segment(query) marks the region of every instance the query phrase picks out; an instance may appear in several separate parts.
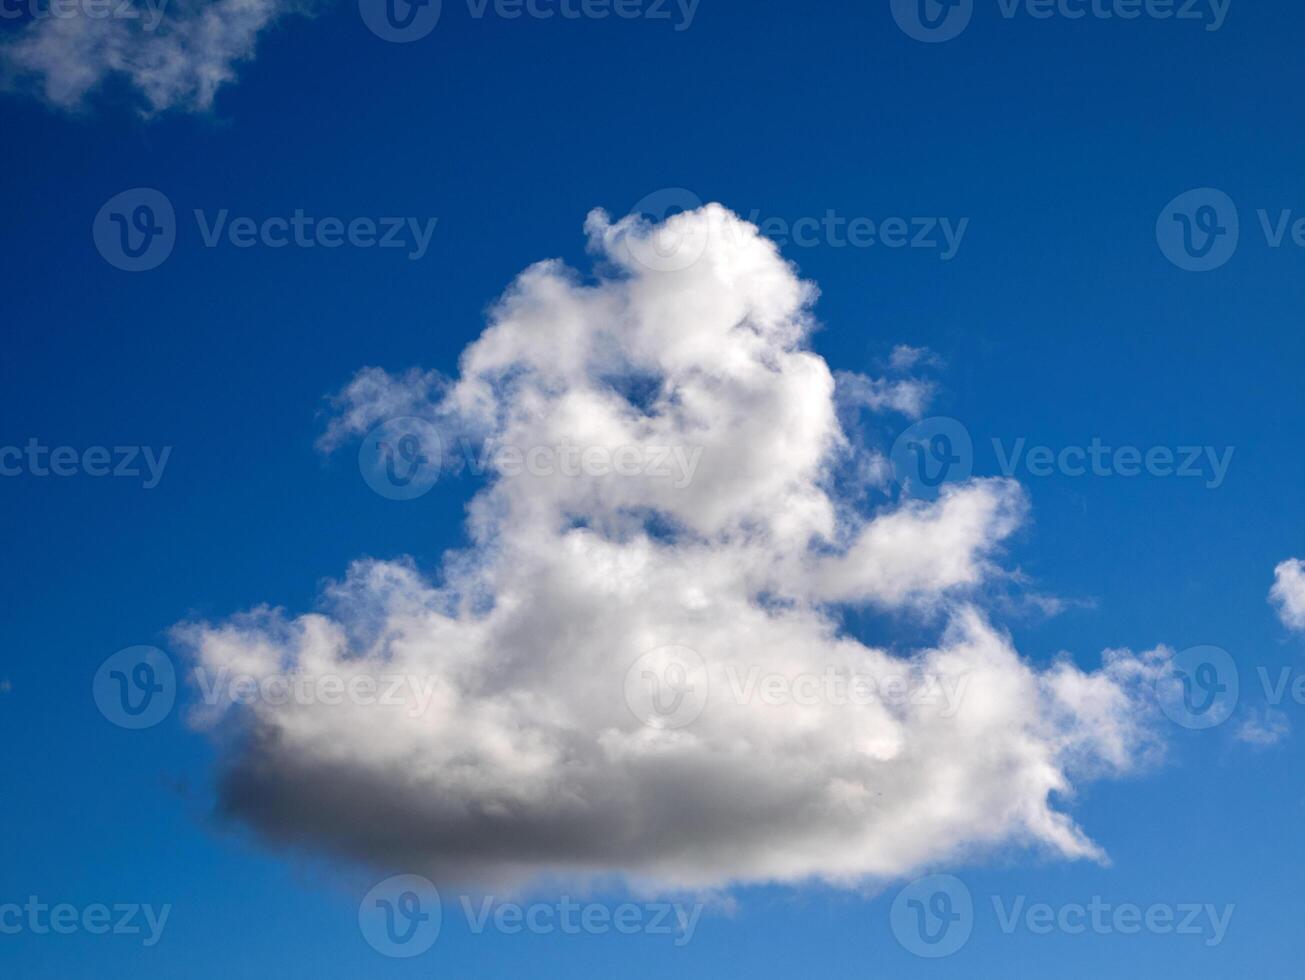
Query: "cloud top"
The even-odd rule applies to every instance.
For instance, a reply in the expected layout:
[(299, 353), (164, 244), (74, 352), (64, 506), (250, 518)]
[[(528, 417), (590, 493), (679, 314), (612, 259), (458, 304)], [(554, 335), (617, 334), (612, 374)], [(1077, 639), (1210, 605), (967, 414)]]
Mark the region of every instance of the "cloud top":
[(1276, 607), (1281, 621), (1287, 628), (1298, 631), (1305, 630), (1305, 562), (1294, 558), (1281, 562), (1275, 569), (1275, 580), (1270, 592), (1270, 602)]

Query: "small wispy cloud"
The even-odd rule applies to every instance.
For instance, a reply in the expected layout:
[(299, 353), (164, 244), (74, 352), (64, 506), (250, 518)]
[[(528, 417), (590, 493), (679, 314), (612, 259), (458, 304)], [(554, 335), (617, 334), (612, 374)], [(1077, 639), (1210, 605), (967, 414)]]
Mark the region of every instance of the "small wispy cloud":
[(1270, 708), (1259, 710), (1252, 709), (1236, 733), (1236, 737), (1239, 741), (1261, 747), (1267, 747), (1278, 743), (1290, 733), (1291, 725), (1286, 715), (1281, 711)]
[(919, 367), (935, 367), (941, 364), (941, 358), (934, 352), (926, 347), (914, 347), (909, 345), (901, 344), (894, 347), (890, 357), (890, 367), (897, 371), (907, 371)]
[(63, 109), (81, 108), (90, 94), (115, 78), (127, 81), (142, 101), (142, 111), (148, 115), (170, 110), (204, 111), (211, 108), (218, 89), (235, 78), (237, 64), (253, 57), (258, 36), (287, 13), (307, 13), (306, 3), (295, 0), (147, 0), (143, 7), (119, 6), (112, 16), (79, 15), (33, 19), (0, 46), (0, 77), (7, 87), (33, 91), (51, 105)]

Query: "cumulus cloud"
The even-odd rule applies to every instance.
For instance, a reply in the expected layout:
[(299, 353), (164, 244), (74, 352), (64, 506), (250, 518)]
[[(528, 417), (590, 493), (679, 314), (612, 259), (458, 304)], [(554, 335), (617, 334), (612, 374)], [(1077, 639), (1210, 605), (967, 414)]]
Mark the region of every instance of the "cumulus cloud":
[(1285, 626), (1293, 630), (1305, 630), (1305, 563), (1298, 559), (1288, 559), (1275, 567), (1275, 581), (1270, 592), (1270, 600), (1277, 608), (1279, 617)]
[(308, 9), (300, 0), (150, 0), (137, 4), (116, 4), (103, 16), (80, 9), (72, 16), (45, 16), (29, 21), (13, 38), (0, 44), (0, 68), (8, 82), (35, 88), (50, 104), (71, 110), (81, 106), (89, 94), (113, 78), (125, 79), (141, 97), (148, 113), (170, 109), (207, 110), (220, 86), (234, 79), (238, 62), (252, 58), (258, 36), (285, 14)]
[[(420, 416), (434, 428), (506, 445), (701, 449), (700, 465), (686, 486), (649, 472), (490, 472), (468, 507), (468, 545), (427, 576), (411, 560), (360, 560), (303, 616), (264, 607), (219, 623), (182, 624), (176, 636), (207, 674), (409, 678), (389, 704), (270, 697), (206, 708), (194, 721), (222, 736), (221, 809), (270, 840), (469, 884), (525, 883), (540, 876), (620, 877), (638, 888), (707, 889), (742, 882), (823, 880), (848, 886), (908, 873), (926, 864), (1019, 844), (1092, 860), (1103, 852), (1064, 810), (1080, 781), (1131, 771), (1157, 750), (1147, 693), (1167, 668), (1169, 652), (1106, 651), (1099, 669), (1085, 672), (1066, 658), (1036, 668), (981, 608), (985, 583), (1000, 574), (1001, 549), (1028, 509), (1017, 483), (983, 479), (950, 488), (935, 502), (895, 498), (866, 513), (833, 487), (856, 453), (838, 419), (835, 375), (807, 345), (816, 293), (755, 228), (714, 204), (655, 226), (594, 212), (585, 225), (597, 260), (590, 278), (549, 260), (524, 271), (492, 311), (487, 329), (463, 353), (456, 378), (364, 371), (337, 398), (323, 447), (336, 447), (394, 413)], [(868, 605), (939, 627), (923, 649), (864, 643), (841, 627), (845, 610)], [(652, 242), (706, 243), (690, 262), (643, 261)]]

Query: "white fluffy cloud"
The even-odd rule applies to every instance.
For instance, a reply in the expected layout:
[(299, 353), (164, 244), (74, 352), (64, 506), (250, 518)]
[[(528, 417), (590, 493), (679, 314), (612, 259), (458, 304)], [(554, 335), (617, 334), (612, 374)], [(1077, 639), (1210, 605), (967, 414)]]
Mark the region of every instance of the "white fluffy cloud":
[[(208, 674), (412, 677), (405, 695), (387, 706), (262, 698), (195, 717), (223, 733), (222, 808), (266, 837), (462, 883), (519, 882), (538, 876), (620, 876), (639, 886), (672, 889), (816, 878), (845, 885), (907, 873), (929, 863), (1011, 845), (1039, 846), (1065, 857), (1100, 857), (1101, 851), (1062, 809), (1077, 782), (1133, 769), (1155, 745), (1145, 701), (1169, 654), (1108, 651), (1099, 670), (1085, 673), (1065, 658), (1038, 669), (981, 610), (985, 584), (1000, 574), (1000, 547), (1025, 516), (1025, 495), (1012, 480), (977, 480), (950, 488), (935, 502), (890, 500), (865, 513), (835, 477), (859, 458), (838, 419), (835, 376), (806, 346), (815, 292), (753, 227), (713, 204), (656, 228), (594, 212), (586, 225), (597, 261), (593, 279), (548, 261), (524, 271), (492, 312), (488, 329), (463, 353), (457, 378), (363, 371), (341, 395), (323, 447), (335, 447), (395, 414), (424, 416), (438, 431), (506, 445), (701, 449), (700, 464), (687, 486), (649, 474), (491, 474), (468, 508), (469, 543), (430, 579), (408, 561), (361, 561), (325, 593), (320, 611), (295, 617), (263, 608), (218, 624), (184, 624), (177, 635)], [(646, 666), (664, 666), (663, 647), (696, 651), (680, 681), (700, 710), (678, 728), (640, 710)], [(844, 608), (868, 605), (939, 626), (936, 639), (918, 650), (866, 644), (840, 628)], [(663, 272), (640, 261), (654, 235), (705, 245), (698, 260)], [(876, 696), (851, 699), (818, 679), (855, 678)], [(769, 683), (818, 693), (775, 697)]]
[[(292, 0), (151, 0), (127, 5), (112, 3), (109, 15), (47, 16), (32, 20), (11, 39), (0, 45), (0, 66), (11, 80), (35, 87), (49, 103), (64, 108), (78, 108), (89, 94), (114, 76), (124, 79), (140, 94), (149, 113), (171, 109), (204, 110), (210, 108), (218, 88), (235, 77), (236, 64), (253, 56), (258, 35), (283, 15), (305, 7)], [(135, 16), (121, 16), (127, 10)]]
[(1305, 630), (1305, 563), (1298, 559), (1290, 559), (1280, 563), (1275, 569), (1275, 581), (1270, 592), (1270, 600), (1277, 607), (1279, 616), (1284, 625), (1293, 630)]

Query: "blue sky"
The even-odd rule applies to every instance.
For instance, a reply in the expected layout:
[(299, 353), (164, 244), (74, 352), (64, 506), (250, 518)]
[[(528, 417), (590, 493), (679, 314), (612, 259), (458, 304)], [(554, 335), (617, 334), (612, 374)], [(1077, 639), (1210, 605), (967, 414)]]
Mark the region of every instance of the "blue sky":
[[(1305, 950), (1296, 921), (1305, 782), (1296, 753), (1300, 704), (1287, 695), (1266, 745), (1238, 737), (1267, 701), (1260, 676), (1305, 670), (1303, 642), (1267, 601), (1276, 565), (1305, 551), (1297, 488), (1305, 482), (1299, 378), (1304, 251), (1288, 233), (1272, 248), (1258, 215), (1305, 217), (1305, 143), (1293, 124), (1305, 15), (1283, 6), (1232, 3), (1218, 31), (1202, 20), (1040, 17), (977, 0), (968, 27), (948, 42), (922, 44), (897, 27), (887, 0), (822, 7), (701, 0), (693, 19), (506, 18), (447, 0), (430, 36), (402, 45), (378, 39), (350, 3), (277, 19), (207, 108), (184, 104), (142, 114), (140, 92), (115, 75), (70, 109), (17, 80), (0, 98), (9, 177), (0, 187), (5, 337), (0, 445), (172, 447), (159, 479), (38, 476), (30, 467), (0, 479), (8, 613), (1, 628), (0, 902), (172, 906), (158, 944), (130, 935), (0, 934), (0, 957), (14, 976), (426, 975), (747, 975), (1042, 976), (1285, 973)], [(882, 375), (897, 344), (929, 349), (935, 394), (924, 416), (955, 418), (973, 440), (973, 473), (994, 478), (1013, 446), (1233, 449), (1221, 478), (1012, 472), (1027, 494), (1030, 515), (1002, 546), (1001, 566), (1020, 575), (984, 601), (1027, 662), (1043, 669), (1064, 651), (1088, 671), (1106, 649), (1222, 647), (1237, 664), (1242, 690), (1231, 719), (1206, 731), (1158, 721), (1167, 755), (1119, 779), (1084, 780), (1064, 808), (1110, 861), (1071, 860), (1018, 844), (927, 865), (867, 887), (750, 883), (719, 893), (683, 946), (662, 935), (476, 934), (449, 893), (438, 942), (422, 957), (386, 959), (358, 928), (358, 901), (382, 875), (307, 846), (267, 844), (215, 811), (215, 777), (224, 747), (186, 723), (184, 704), (142, 732), (110, 724), (91, 695), (97, 668), (117, 650), (149, 644), (184, 662), (169, 630), (180, 621), (218, 621), (264, 603), (306, 613), (353, 559), (413, 557), (426, 572), (464, 539), (464, 507), (480, 484), (470, 475), (441, 481), (417, 501), (386, 500), (360, 478), (354, 443), (326, 456), (314, 447), (332, 417), (327, 399), (365, 366), (457, 372), (458, 356), (485, 328), (486, 309), (531, 262), (557, 256), (589, 275), (583, 222), (597, 206), (618, 218), (660, 188), (681, 188), (758, 222), (820, 292), (811, 347), (835, 370)], [(206, 246), (194, 210), (214, 215), (437, 219), (423, 255), (409, 249)], [(1217, 945), (1198, 935), (1004, 931), (994, 905), (1088, 905), (1096, 895), (1111, 904), (1235, 907)], [(919, 958), (893, 934), (891, 908), (903, 886), (923, 872), (958, 876), (974, 900), (971, 938), (946, 959)], [(176, 246), (157, 269), (124, 273), (98, 252), (91, 225), (111, 197), (141, 187), (160, 190), (176, 211)], [(1205, 273), (1176, 267), (1157, 242), (1157, 222), (1176, 196), (1199, 187), (1223, 191), (1240, 216), (1240, 242), (1225, 264)], [(840, 245), (812, 222), (834, 218), (967, 225), (955, 249)], [(867, 642), (925, 644), (935, 622), (898, 612), (855, 610), (845, 624)], [(866, 425), (884, 453), (912, 420), (888, 413)], [(24, 17), (0, 24), (7, 44), (34, 25)], [(1057, 615), (1035, 613), (1031, 595), (1062, 599)], [(613, 907), (625, 898), (610, 884), (589, 899)]]

